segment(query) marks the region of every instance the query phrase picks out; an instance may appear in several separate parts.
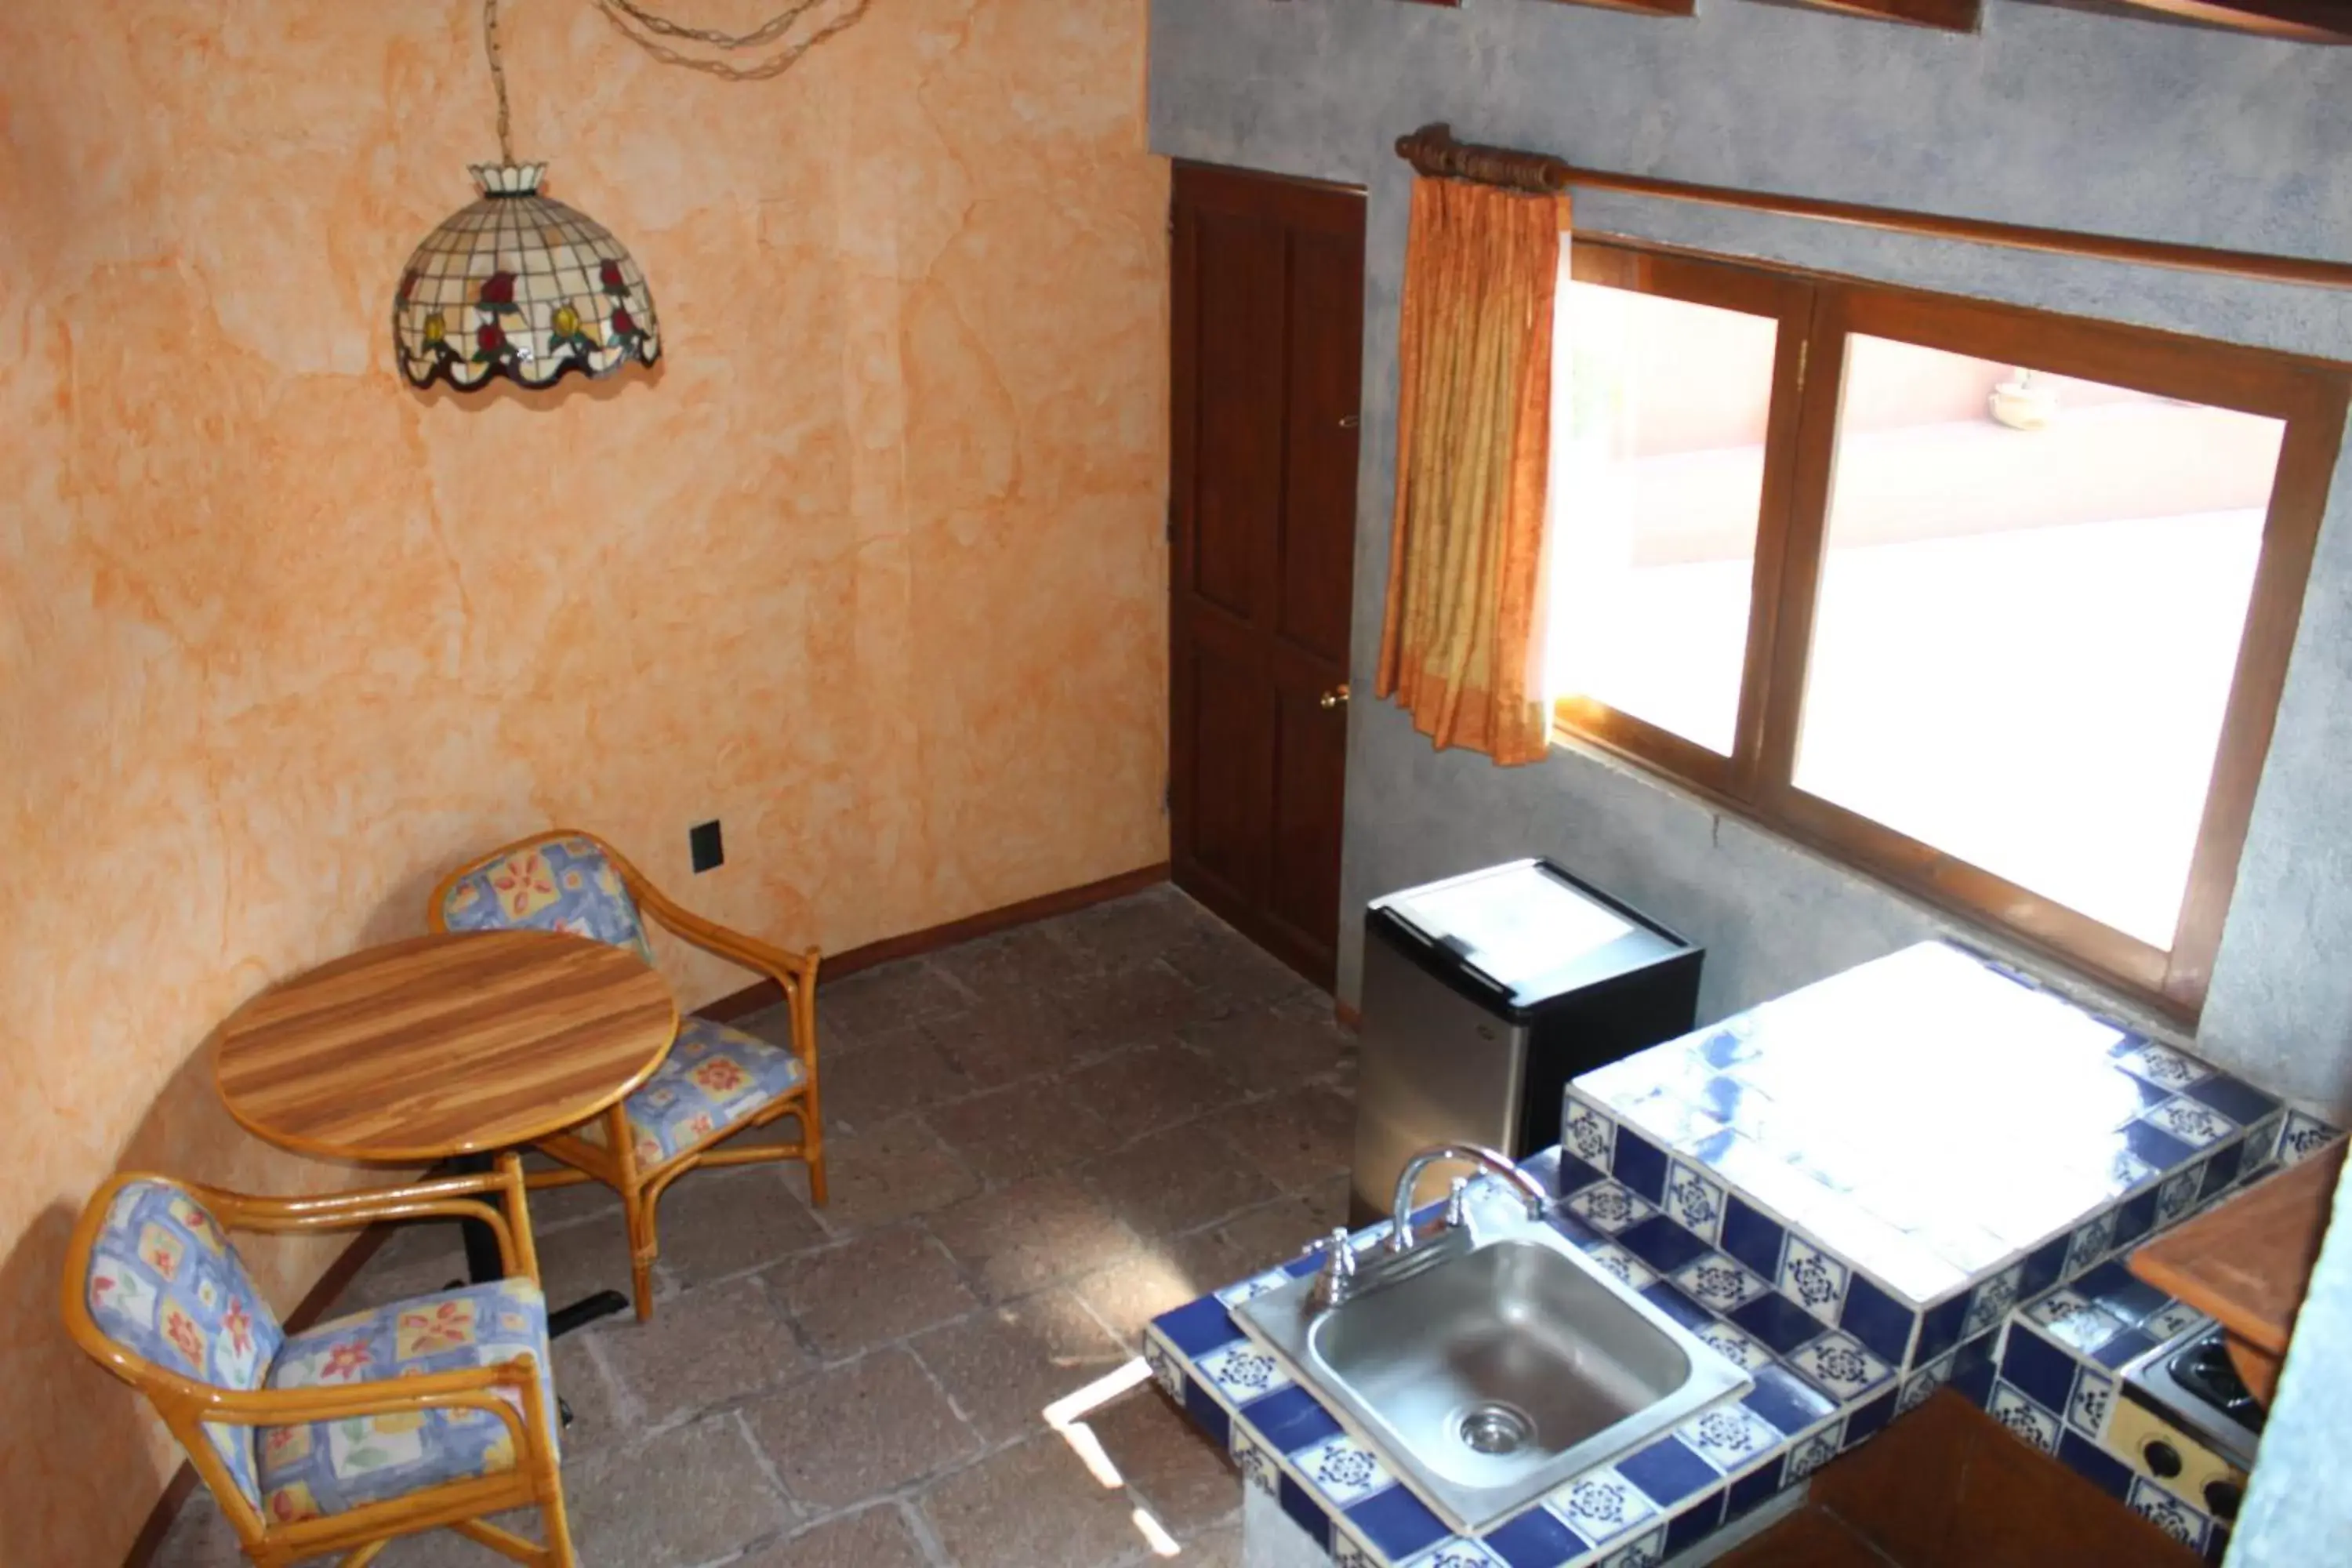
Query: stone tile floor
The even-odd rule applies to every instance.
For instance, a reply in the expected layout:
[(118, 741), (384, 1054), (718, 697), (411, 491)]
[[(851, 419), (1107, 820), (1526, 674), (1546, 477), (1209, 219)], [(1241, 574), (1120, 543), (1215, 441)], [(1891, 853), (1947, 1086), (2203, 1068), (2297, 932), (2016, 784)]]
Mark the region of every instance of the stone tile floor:
[[(1127, 1364), (1150, 1316), (1282, 1258), (1345, 1218), (1355, 1062), (1327, 997), (1169, 887), (826, 984), (818, 1001), (832, 1202), (813, 1209), (798, 1165), (694, 1173), (672, 1188), (661, 1206), (660, 1301), (650, 1324), (617, 1317), (557, 1342), (555, 1373), (576, 1419), (565, 1435), (564, 1475), (576, 1546), (590, 1568), (1100, 1568), (1162, 1560), (1212, 1568), (1238, 1563), (1240, 1483), (1229, 1464), (1145, 1381), (1056, 1432), (1042, 1410)], [(628, 1279), (618, 1205), (592, 1185), (537, 1194), (532, 1213), (549, 1297), (558, 1304)], [(364, 1270), (341, 1304), (353, 1309), (438, 1289), (463, 1271), (450, 1226), (407, 1227)], [(204, 1568), (243, 1561), (218, 1510), (201, 1494), (184, 1511), (158, 1560), (163, 1568)], [(503, 1561), (446, 1531), (394, 1543), (381, 1568), (426, 1568)]]

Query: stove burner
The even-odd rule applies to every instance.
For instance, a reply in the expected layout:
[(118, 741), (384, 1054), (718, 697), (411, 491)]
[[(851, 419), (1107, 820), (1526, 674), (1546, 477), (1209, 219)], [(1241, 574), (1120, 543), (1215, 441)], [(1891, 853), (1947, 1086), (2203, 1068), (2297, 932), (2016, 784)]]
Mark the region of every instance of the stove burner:
[(2263, 1406), (2252, 1395), (2230, 1360), (2221, 1331), (2217, 1329), (2211, 1335), (2171, 1356), (2168, 1367), (2174, 1380), (2186, 1391), (2214, 1405), (2242, 1426), (2259, 1435), (2267, 1417)]

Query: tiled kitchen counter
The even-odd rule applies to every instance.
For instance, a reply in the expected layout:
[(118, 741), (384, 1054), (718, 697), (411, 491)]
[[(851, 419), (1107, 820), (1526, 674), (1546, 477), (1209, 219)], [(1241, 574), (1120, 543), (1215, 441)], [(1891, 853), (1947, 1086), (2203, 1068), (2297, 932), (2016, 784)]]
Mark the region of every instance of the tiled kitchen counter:
[[(2104, 1020), (1954, 946), (1929, 942), (1865, 965), (1577, 1080), (1564, 1107), (1563, 1148), (1529, 1163), (1558, 1200), (1548, 1222), (1755, 1378), (1756, 1387), (1612, 1466), (1585, 1474), (1476, 1540), (1453, 1536), (1360, 1440), (1240, 1330), (1226, 1309), (1282, 1281), (1284, 1270), (1241, 1282), (1161, 1317), (1148, 1330), (1146, 1353), (1162, 1385), (1337, 1565), (1540, 1568), (1654, 1563), (1705, 1539), (1948, 1384), (2217, 1562), (2227, 1531), (2098, 1448), (2095, 1381), (2158, 1341), (2170, 1321), (2109, 1261), (2154, 1232), (2336, 1135), (2252, 1087)], [(2114, 1330), (2076, 1359), (2063, 1407), (2053, 1406), (2047, 1315), (2078, 1278), (2110, 1293), (2097, 1311)]]
[[(1164, 1314), (1148, 1329), (1145, 1354), (1160, 1384), (1209, 1435), (1226, 1443), (1247, 1482), (1280, 1501), (1284, 1513), (1324, 1546), (1338, 1568), (1410, 1563), (1418, 1568), (1533, 1567), (1606, 1562), (1615, 1568), (1658, 1563), (1740, 1516), (1885, 1423), (1895, 1406), (1895, 1391), (1874, 1385), (1843, 1404), (1775, 1358), (1759, 1354), (1748, 1367), (1757, 1384), (1744, 1398), (1716, 1406), (1614, 1466), (1595, 1469), (1477, 1541), (1454, 1535), (1318, 1400), (1286, 1376), (1274, 1356), (1245, 1336), (1226, 1310), (1317, 1266), (1304, 1258)], [(1668, 1286), (1652, 1285), (1644, 1293), (1694, 1327), (1720, 1321)], [(1605, 1236), (1559, 1206), (1550, 1220), (1589, 1250), (1611, 1246)], [(1553, 1151), (1524, 1167), (1557, 1195), (1563, 1163)]]
[(2210, 1325), (2211, 1320), (2131, 1276), (2120, 1260), (2111, 1260), (2025, 1304), (2010, 1316), (1996, 1357), (1969, 1368), (1960, 1391), (2021, 1440), (2060, 1460), (2212, 1563), (2220, 1563), (2229, 1542), (2229, 1524), (2209, 1516), (2202, 1502), (2180, 1495), (2147, 1472), (2127, 1447), (2109, 1440), (2119, 1394), (2116, 1373), (2132, 1358), (2189, 1329)]

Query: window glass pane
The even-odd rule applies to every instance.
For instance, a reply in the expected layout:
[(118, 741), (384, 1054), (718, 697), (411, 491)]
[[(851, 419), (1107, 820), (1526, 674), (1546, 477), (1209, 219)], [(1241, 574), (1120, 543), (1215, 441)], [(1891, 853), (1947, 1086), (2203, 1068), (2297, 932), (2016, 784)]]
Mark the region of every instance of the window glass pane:
[(1723, 754), (1731, 752), (1738, 708), (1778, 325), (1774, 319), (1596, 284), (1563, 282), (1557, 316), (1554, 436), (1550, 493), (1551, 584), (1547, 670), (1555, 695), (1589, 697)]
[(2284, 427), (2282, 422), (1858, 334), (1850, 338), (1832, 499), (1794, 784), (2161, 949), (2171, 947), (2234, 669)]

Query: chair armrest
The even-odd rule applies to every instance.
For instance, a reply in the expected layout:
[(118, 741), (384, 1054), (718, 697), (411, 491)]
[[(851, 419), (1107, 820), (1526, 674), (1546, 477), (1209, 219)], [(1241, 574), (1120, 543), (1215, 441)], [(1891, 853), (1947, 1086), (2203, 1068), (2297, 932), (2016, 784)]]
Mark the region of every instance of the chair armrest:
[(634, 900), (660, 924), (691, 944), (776, 980), (789, 997), (803, 987), (814, 985), (821, 955), (815, 948), (794, 953), (696, 914), (671, 900), (608, 844), (603, 849), (618, 869)]
[[(328, 1420), (450, 1408), (486, 1410), (506, 1423), (520, 1454), (550, 1414), (542, 1409), (536, 1358), (527, 1353), (501, 1363), (417, 1376), (297, 1388), (241, 1391), (184, 1384), (177, 1403), (194, 1418), (245, 1426), (288, 1426)], [(498, 1391), (509, 1387), (520, 1394), (524, 1409)]]
[[(227, 1226), (268, 1235), (352, 1229), (381, 1221), (445, 1218), (470, 1219), (488, 1225), (497, 1238), (503, 1268), (509, 1276), (522, 1275), (538, 1281), (535, 1248), (530, 1229), (520, 1157), (510, 1151), (500, 1155), (495, 1171), (443, 1177), (419, 1183), (316, 1196), (267, 1197), (191, 1184), (190, 1192)], [(503, 1208), (482, 1200), (492, 1195), (503, 1200)]]
[(638, 902), (663, 926), (690, 944), (774, 979), (789, 995), (804, 984), (813, 984), (821, 956), (814, 948), (796, 954), (695, 914), (648, 887), (639, 894)]
[(821, 955), (814, 947), (796, 955), (692, 913), (661, 893), (624, 864), (624, 874), (642, 909), (687, 942), (773, 980), (782, 993), (792, 1021), (790, 1050), (798, 1057), (813, 1079), (817, 1069), (818, 1044), (814, 1010), (814, 992)]

